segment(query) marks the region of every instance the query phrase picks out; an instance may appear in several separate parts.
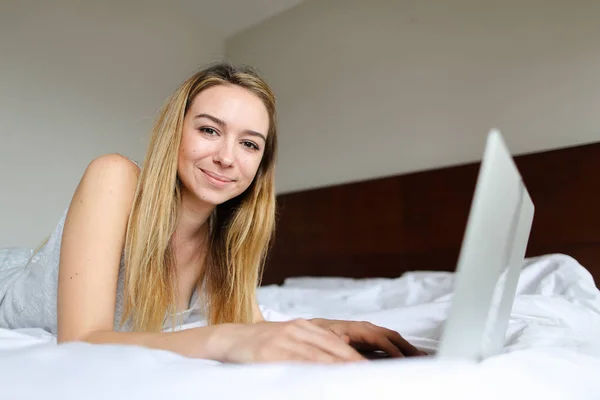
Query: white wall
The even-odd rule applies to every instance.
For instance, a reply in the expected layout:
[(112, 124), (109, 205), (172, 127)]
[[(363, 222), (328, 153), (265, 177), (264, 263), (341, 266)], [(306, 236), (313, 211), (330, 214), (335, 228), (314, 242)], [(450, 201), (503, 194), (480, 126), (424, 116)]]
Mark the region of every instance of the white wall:
[[(150, 129), (155, 113), (175, 87), (199, 66), (223, 58), (224, 40), (183, 14), (148, 2), (134, 6), (132, 2), (81, 2), (71, 1), (33, 2), (17, 1), (0, 4), (0, 247), (17, 246), (35, 246), (49, 234), (68, 205), (74, 190), (87, 164), (92, 158), (104, 153), (117, 152), (141, 161), (146, 149)], [(121, 3), (131, 4), (126, 9)]]
[(600, 139), (600, 1), (522, 0), (491, 1), (471, 0), (370, 0), (314, 0), (305, 3), (245, 32), (236, 35), (226, 42), (226, 54), (232, 60), (256, 65), (272, 84), (278, 97), (280, 116), (280, 154), (277, 176), (279, 193), (466, 162), (480, 159), (487, 131), (492, 127), (500, 128), (514, 154), (592, 142)]

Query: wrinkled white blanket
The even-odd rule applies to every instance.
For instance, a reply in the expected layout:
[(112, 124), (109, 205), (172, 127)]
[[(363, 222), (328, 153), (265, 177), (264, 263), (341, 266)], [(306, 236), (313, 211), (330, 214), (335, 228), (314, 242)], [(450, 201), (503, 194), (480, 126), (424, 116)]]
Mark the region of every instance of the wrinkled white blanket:
[[(600, 294), (588, 272), (571, 257), (556, 254), (527, 260), (521, 276), (503, 353), (479, 363), (458, 361), (442, 362), (432, 359), (391, 360), (340, 366), (300, 365), (224, 365), (204, 360), (192, 360), (167, 352), (132, 346), (102, 345), (75, 343), (57, 346), (52, 336), (40, 330), (0, 330), (0, 399), (35, 398), (79, 399), (132, 398), (159, 399), (238, 398), (248, 399), (365, 398), (396, 398), (406, 397), (424, 399), (456, 398), (467, 399), (600, 399)], [(260, 289), (259, 300), (266, 318), (273, 320), (320, 316), (327, 318), (365, 320), (397, 330), (414, 343), (424, 348), (436, 348), (451, 296), (453, 274), (438, 272), (412, 272), (395, 279), (292, 278), (282, 286), (268, 286)]]

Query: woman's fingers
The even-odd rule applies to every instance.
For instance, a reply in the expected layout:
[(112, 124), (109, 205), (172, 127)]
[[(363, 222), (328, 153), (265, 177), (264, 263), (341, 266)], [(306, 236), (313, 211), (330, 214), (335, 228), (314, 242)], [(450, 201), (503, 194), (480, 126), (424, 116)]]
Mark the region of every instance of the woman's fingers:
[(403, 352), (390, 340), (391, 332), (390, 330), (366, 322), (362, 322), (360, 328), (360, 333), (357, 339), (363, 344), (362, 348), (372, 350), (379, 350), (383, 351), (392, 357), (404, 357)]
[(332, 332), (317, 326), (308, 321), (299, 321), (296, 326), (300, 327), (293, 333), (296, 339), (321, 349), (321, 350), (347, 361), (360, 361), (365, 359), (356, 350), (342, 340), (337, 335)]
[(401, 350), (385, 336), (379, 333), (369, 340), (368, 341), (373, 345), (379, 349), (383, 351), (392, 357), (399, 358), (406, 357)]
[(412, 345), (407, 341), (396, 331), (371, 324), (367, 322), (363, 326), (362, 342), (369, 348), (376, 348), (385, 352), (394, 357), (407, 357), (424, 355), (425, 354)]
[(404, 355), (409, 357), (414, 356), (418, 356), (425, 355), (427, 354), (419, 350), (405, 339), (396, 331), (388, 330), (388, 338)]

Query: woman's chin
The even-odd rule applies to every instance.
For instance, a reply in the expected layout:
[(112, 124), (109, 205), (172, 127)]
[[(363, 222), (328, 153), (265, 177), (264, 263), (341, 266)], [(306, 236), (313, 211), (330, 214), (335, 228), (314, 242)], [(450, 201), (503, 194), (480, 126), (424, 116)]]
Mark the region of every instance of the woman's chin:
[(237, 196), (226, 195), (219, 193), (214, 193), (211, 191), (206, 191), (208, 192), (202, 191), (204, 192), (196, 194), (197, 200), (211, 206), (215, 207), (224, 203), (232, 199)]

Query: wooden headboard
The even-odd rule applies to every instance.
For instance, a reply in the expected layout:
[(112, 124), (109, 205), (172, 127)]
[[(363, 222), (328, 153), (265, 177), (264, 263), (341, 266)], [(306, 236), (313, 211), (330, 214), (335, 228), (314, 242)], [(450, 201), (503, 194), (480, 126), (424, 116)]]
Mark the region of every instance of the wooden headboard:
[[(280, 283), (288, 276), (397, 277), (408, 270), (428, 270), (453, 271), (457, 261), (475, 186), (480, 162), (286, 194), (278, 196), (278, 222), (276, 235), (265, 269), (262, 284)], [(594, 275), (596, 284), (600, 283), (600, 143), (516, 156), (515, 160), (536, 207), (527, 256), (555, 253), (568, 254), (576, 259)]]

